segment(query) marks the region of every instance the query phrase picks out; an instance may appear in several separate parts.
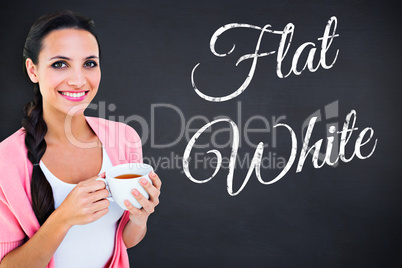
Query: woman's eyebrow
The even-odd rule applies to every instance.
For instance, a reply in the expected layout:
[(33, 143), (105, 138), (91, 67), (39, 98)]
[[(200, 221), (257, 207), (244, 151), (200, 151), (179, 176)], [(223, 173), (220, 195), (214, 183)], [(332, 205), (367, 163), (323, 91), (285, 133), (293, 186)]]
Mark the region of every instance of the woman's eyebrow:
[(91, 56), (89, 56), (85, 58), (85, 60), (90, 59), (97, 59), (100, 57), (93, 55)]
[(70, 58), (63, 56), (55, 56), (51, 58), (48, 60), (59, 59), (72, 60)]
[[(70, 58), (63, 56), (57, 55), (59, 56), (55, 56), (49, 59), (49, 60), (58, 59), (71, 60)], [(93, 55), (87, 57), (83, 60), (92, 59), (97, 59), (100, 57)]]

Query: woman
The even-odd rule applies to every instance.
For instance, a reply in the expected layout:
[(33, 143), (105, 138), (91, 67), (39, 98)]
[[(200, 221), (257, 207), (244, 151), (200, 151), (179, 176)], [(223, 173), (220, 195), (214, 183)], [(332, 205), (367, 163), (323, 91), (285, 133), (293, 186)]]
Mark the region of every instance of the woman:
[(155, 173), (149, 174), (153, 184), (140, 181), (151, 197), (147, 200), (136, 190), (131, 191), (143, 208), (139, 210), (126, 201), (127, 210), (123, 210), (113, 203), (105, 199), (109, 194), (102, 181), (96, 179), (104, 176), (104, 171), (114, 165), (125, 163), (142, 161), (141, 141), (136, 132), (129, 126), (99, 118), (85, 117), (83, 112), (96, 95), (100, 81), (100, 52), (93, 21), (71, 11), (60, 11), (39, 18), (32, 27), (27, 37), (24, 49), (24, 68), (29, 78), (34, 84), (34, 100), (26, 105), (24, 118), (22, 122), (23, 127), (0, 144), (0, 240), (1, 267), (129, 267), (126, 249), (132, 247), (141, 241), (145, 234), (147, 219), (158, 203), (161, 181)]

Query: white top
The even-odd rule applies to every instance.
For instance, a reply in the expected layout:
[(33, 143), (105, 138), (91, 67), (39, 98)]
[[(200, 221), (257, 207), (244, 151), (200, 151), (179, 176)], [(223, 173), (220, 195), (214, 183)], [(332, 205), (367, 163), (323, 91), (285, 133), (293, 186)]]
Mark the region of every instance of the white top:
[[(110, 202), (109, 211), (105, 216), (94, 222), (84, 225), (75, 225), (70, 229), (62, 242), (54, 254), (55, 267), (58, 268), (81, 268), (95, 268), (104, 267), (113, 254), (117, 224), (122, 215), (124, 210), (118, 206), (115, 202)], [(70, 192), (76, 185), (63, 182), (52, 174), (47, 168), (41, 160), (40, 166), (45, 176), (49, 182), (52, 188), (55, 202), (55, 208), (58, 208)], [(102, 166), (99, 174), (106, 171), (113, 166), (104, 148), (102, 149), (103, 155)]]

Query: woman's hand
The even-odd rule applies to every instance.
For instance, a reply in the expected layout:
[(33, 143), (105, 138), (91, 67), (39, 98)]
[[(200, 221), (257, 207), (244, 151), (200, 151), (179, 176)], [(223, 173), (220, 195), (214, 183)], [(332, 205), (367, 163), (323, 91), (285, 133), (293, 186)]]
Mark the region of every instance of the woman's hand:
[(146, 225), (149, 215), (155, 211), (155, 207), (159, 204), (159, 198), (161, 186), (161, 181), (157, 175), (153, 172), (149, 172), (149, 177), (153, 183), (151, 184), (145, 178), (140, 179), (140, 183), (143, 187), (149, 194), (149, 199), (147, 199), (137, 190), (133, 188), (132, 193), (136, 200), (142, 205), (141, 209), (134, 207), (129, 201), (125, 200), (125, 205), (128, 211), (130, 212), (129, 217), (130, 219), (124, 228), (123, 233), (123, 240), (127, 248), (131, 248), (137, 244), (142, 240), (145, 235), (146, 231)]
[(132, 193), (136, 200), (142, 205), (141, 209), (134, 207), (127, 199), (125, 202), (126, 207), (130, 213), (129, 218), (130, 216), (130, 222), (135, 225), (139, 227), (145, 227), (149, 215), (155, 211), (155, 207), (159, 204), (159, 198), (161, 186), (161, 181), (156, 173), (150, 171), (149, 176), (151, 180), (152, 184), (144, 178), (140, 179), (140, 183), (144, 189), (149, 193), (149, 199), (147, 199), (137, 190), (133, 188)]
[(102, 181), (95, 180), (100, 177), (104, 178), (106, 173), (103, 173), (98, 176), (93, 177), (87, 180), (78, 183), (68, 195), (62, 203), (56, 210), (60, 216), (64, 218), (65, 222), (68, 226), (88, 224), (97, 220), (108, 213), (109, 200), (106, 199), (110, 193), (106, 190), (105, 183)]

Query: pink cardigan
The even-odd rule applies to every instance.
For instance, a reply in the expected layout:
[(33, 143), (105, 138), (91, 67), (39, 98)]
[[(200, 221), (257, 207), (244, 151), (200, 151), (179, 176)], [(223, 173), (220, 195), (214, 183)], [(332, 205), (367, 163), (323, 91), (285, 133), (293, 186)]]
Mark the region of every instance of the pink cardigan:
[[(40, 227), (31, 205), (30, 181), (33, 167), (27, 157), (27, 150), (24, 143), (25, 135), (23, 128), (22, 128), (0, 143), (0, 256), (0, 260), (9, 252), (24, 243), (25, 239), (32, 237)], [(96, 134), (102, 143), (113, 165), (134, 162), (142, 162), (142, 150), (140, 138), (134, 129), (124, 124), (111, 121), (99, 118), (90, 117), (86, 117), (87, 122)], [(127, 210), (123, 215), (118, 226), (116, 236), (114, 253), (109, 268), (116, 268), (129, 267), (129, 260), (125, 245), (122, 238), (122, 231), (129, 219)], [(47, 267), (52, 268), (54, 267), (53, 257)]]

